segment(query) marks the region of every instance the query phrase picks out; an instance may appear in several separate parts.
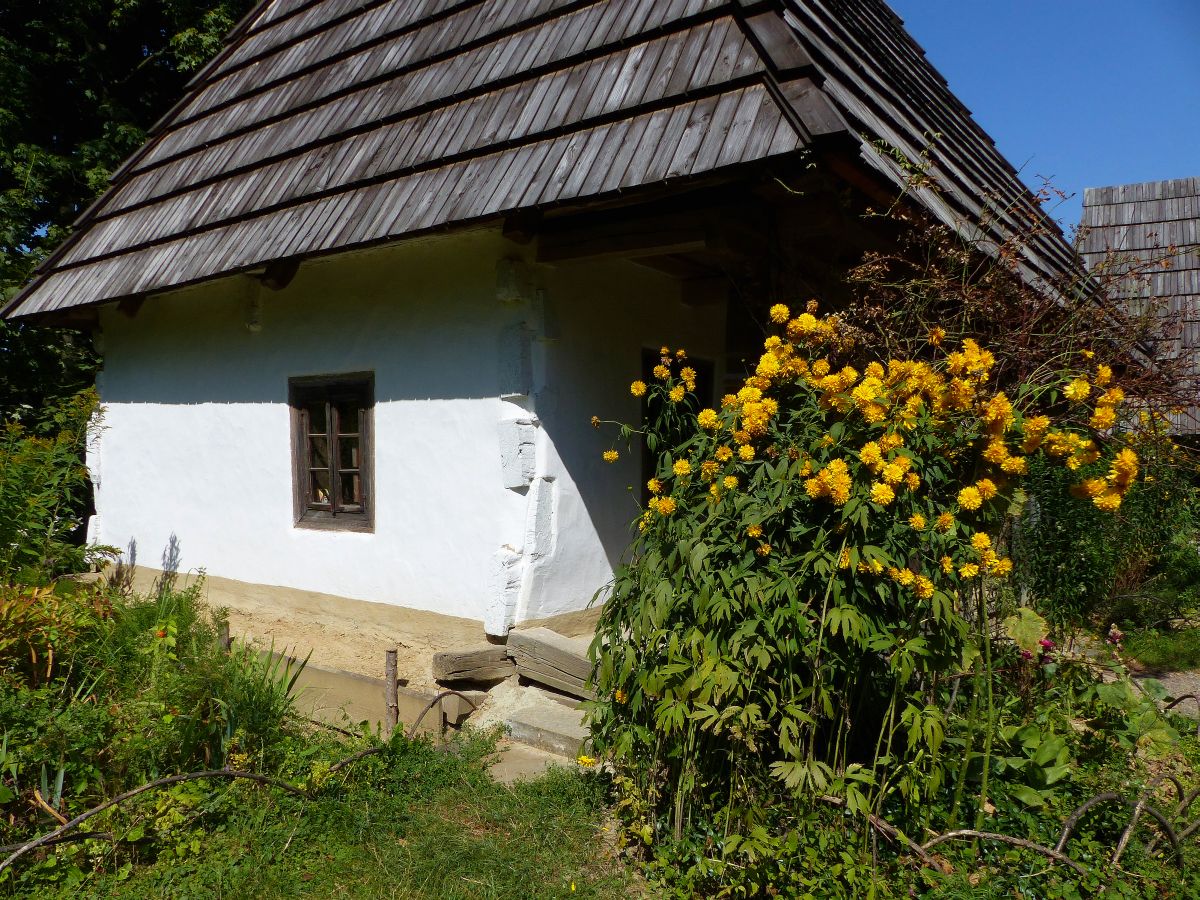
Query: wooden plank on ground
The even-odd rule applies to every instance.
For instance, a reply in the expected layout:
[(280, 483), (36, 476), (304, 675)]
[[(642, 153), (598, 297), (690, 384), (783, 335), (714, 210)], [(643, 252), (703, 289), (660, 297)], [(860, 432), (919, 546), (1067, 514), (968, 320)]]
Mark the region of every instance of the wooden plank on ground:
[(509, 635), (507, 649), (516, 666), (517, 673), (523, 677), (585, 699), (592, 699), (594, 695), (585, 685), (590, 677), (593, 666), (586, 656), (584, 642), (567, 638), (549, 629), (539, 628), (512, 631)]
[(432, 663), (432, 675), (436, 681), (482, 681), (505, 678), (516, 673), (515, 663), (509, 658), (505, 645), (482, 644), (481, 645), (457, 651), (448, 651), (435, 654)]

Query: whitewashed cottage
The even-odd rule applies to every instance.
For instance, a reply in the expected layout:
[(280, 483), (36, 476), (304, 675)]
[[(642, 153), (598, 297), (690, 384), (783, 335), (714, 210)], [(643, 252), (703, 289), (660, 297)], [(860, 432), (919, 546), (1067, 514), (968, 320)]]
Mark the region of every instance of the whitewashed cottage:
[[(990, 206), (994, 229), (1041, 213), (1014, 174), (882, 0), (265, 0), (232, 32), (222, 53), (201, 73), (5, 315), (93, 330), (102, 353), (105, 429), (90, 458), (97, 503), (92, 539), (139, 550), (142, 563), (170, 543), (180, 565), (272, 592), (282, 610), (300, 590), (478, 619), (489, 633), (585, 607), (623, 554), (643, 472), (636, 451), (606, 467), (590, 417), (635, 419), (639, 404), (625, 389), (661, 343), (687, 348), (711, 394), (762, 339), (754, 324), (771, 301), (839, 297), (841, 275), (869, 248), (886, 246), (896, 235), (862, 212), (897, 198), (947, 224), (975, 221)], [(1070, 266), (1070, 251), (1051, 227), (1022, 261), (1030, 278)], [(930, 184), (914, 187), (897, 159), (918, 159), (928, 151)]]

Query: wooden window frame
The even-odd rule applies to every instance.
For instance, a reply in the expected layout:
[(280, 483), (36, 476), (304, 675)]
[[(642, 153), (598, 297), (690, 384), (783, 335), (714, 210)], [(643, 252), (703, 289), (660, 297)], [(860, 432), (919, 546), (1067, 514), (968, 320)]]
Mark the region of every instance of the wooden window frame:
[[(374, 376), (370, 371), (343, 374), (296, 377), (288, 379), (288, 399), (291, 422), (292, 475), (295, 527), (328, 530), (370, 532), (374, 530), (373, 414), (374, 410)], [(325, 432), (330, 441), (328, 448), (331, 496), (328, 505), (314, 504), (310, 498), (311, 464), (307, 405), (319, 397), (327, 403)], [(356, 435), (359, 442), (359, 466), (355, 469), (342, 469), (339, 463), (337, 435)], [(340, 500), (341, 480), (338, 476), (344, 472), (358, 472), (363, 500), (360, 505), (342, 504)], [(362, 403), (355, 433), (341, 428), (335, 404), (340, 399), (352, 399)]]

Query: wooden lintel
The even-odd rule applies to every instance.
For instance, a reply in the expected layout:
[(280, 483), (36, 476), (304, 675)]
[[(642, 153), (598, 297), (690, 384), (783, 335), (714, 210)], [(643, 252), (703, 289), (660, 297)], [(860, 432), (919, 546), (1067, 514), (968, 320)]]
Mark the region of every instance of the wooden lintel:
[(503, 237), (520, 245), (527, 245), (537, 236), (541, 222), (541, 214), (537, 211), (521, 211), (505, 217), (502, 229)]
[(688, 279), (682, 282), (681, 300), (685, 305), (693, 307), (711, 306), (726, 302), (729, 296), (730, 282), (726, 277), (711, 277), (709, 278), (696, 278)]
[(132, 319), (137, 315), (146, 299), (144, 295), (127, 297), (120, 300), (117, 305), (118, 310), (127, 317)]
[(618, 257), (630, 258), (702, 251), (708, 248), (708, 235), (703, 223), (668, 226), (658, 223), (646, 222), (623, 224), (557, 232), (545, 232), (539, 237), (537, 259), (541, 263), (554, 263)]
[(267, 264), (265, 271), (259, 278), (262, 284), (269, 289), (276, 291), (282, 290), (288, 286), (297, 274), (301, 261), (297, 256), (292, 258), (275, 260)]

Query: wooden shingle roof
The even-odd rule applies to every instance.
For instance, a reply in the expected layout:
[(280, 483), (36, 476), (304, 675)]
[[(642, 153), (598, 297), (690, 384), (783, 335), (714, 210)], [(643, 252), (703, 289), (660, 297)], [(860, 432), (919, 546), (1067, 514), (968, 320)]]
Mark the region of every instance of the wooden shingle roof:
[[(913, 160), (928, 152), (932, 184), (911, 191), (918, 204), (956, 227), (994, 210), (998, 233), (1042, 216), (1033, 199), (882, 0), (265, 0), (233, 31), (224, 51), (191, 83), (188, 94), (153, 130), (147, 143), (114, 174), (111, 188), (80, 219), (74, 232), (6, 311), (10, 316), (45, 314), (168, 289), (296, 257), (325, 253), (532, 209), (544, 210), (778, 159), (825, 140), (840, 139), (857, 154), (856, 166), (895, 187), (907, 186), (910, 172), (872, 145), (881, 141)], [(1070, 265), (1070, 251), (1051, 225), (1026, 253), (1027, 272), (1048, 277)]]
[[(1168, 347), (1158, 347), (1160, 354), (1181, 355), (1186, 359), (1193, 379), (1200, 378), (1200, 178), (1187, 178), (1087, 189), (1084, 196), (1080, 249), (1085, 264), (1091, 269), (1102, 267), (1109, 273), (1120, 277), (1115, 287), (1127, 298), (1153, 298), (1156, 310), (1166, 318), (1174, 335)], [(1200, 434), (1200, 402), (1172, 418), (1177, 432)], [(1191, 392), (1200, 396), (1200, 383)]]

